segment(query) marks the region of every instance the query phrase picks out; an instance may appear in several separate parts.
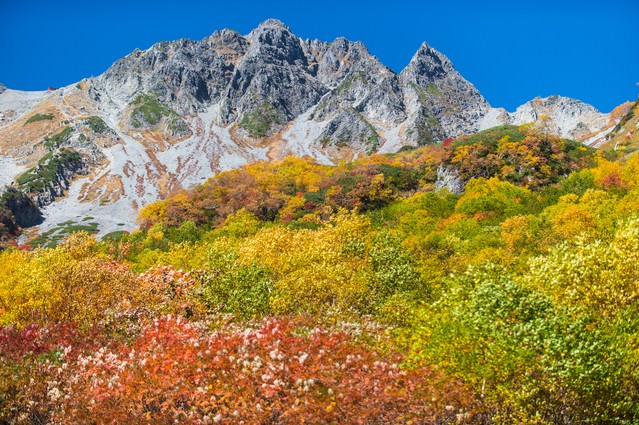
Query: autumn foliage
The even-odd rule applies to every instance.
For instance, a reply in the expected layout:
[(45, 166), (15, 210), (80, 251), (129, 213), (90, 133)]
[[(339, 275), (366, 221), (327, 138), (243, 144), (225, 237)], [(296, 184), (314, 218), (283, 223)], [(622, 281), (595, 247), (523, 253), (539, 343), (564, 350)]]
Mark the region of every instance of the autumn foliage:
[[(11, 399), (0, 408), (18, 423), (27, 423), (36, 418), (63, 424), (92, 423), (282, 423), (364, 423), (373, 424), (406, 423), (432, 424), (472, 417), (474, 403), (470, 392), (460, 383), (431, 368), (424, 367), (408, 371), (401, 367), (402, 357), (381, 354), (359, 343), (349, 333), (307, 326), (294, 321), (270, 320), (262, 322), (257, 328), (226, 327), (213, 331), (178, 317), (166, 316), (154, 320), (129, 344), (89, 345), (73, 329), (28, 327), (20, 332), (5, 327), (0, 334), (0, 352), (5, 364), (19, 365), (22, 372), (15, 381), (3, 368), (2, 382), (6, 391), (20, 391), (25, 399)], [(40, 373), (42, 385), (31, 387), (29, 379), (37, 377), (23, 372)]]
[[(639, 157), (601, 152), (548, 135), (536, 128), (504, 126), (441, 144), (329, 166), (291, 156), (277, 163), (258, 163), (216, 175), (205, 184), (145, 207), (140, 213), (141, 230), (100, 241), (79, 232), (56, 247), (29, 251), (12, 248), (0, 252), (0, 423), (216, 423), (275, 424), (320, 423), (373, 424), (534, 424), (617, 423), (630, 425), (639, 422), (639, 298), (637, 265), (639, 244)], [(447, 191), (442, 175), (455, 180), (462, 193)]]
[(340, 208), (363, 211), (381, 208), (404, 194), (431, 188), (437, 179), (437, 167), (443, 165), (455, 168), (463, 180), (494, 177), (531, 189), (538, 189), (556, 182), (566, 174), (592, 164), (592, 151), (582, 145), (554, 136), (542, 134), (533, 129), (503, 126), (439, 146), (423, 148), (390, 156), (373, 155), (353, 163), (331, 167), (319, 164), (313, 160), (288, 157), (279, 162), (261, 162), (219, 174), (192, 191), (149, 205), (141, 210), (138, 221), (143, 228), (147, 229), (158, 223), (171, 226), (187, 221), (203, 224), (220, 224), (226, 217), (242, 209), (250, 212), (263, 221), (272, 221), (280, 217), (284, 221), (315, 216), (324, 217)]

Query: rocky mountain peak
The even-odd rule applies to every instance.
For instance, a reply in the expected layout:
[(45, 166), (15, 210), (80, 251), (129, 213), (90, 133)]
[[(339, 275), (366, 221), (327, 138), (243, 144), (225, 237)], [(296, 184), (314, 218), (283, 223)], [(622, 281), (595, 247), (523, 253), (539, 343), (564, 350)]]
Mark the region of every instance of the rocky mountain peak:
[(240, 52), (245, 51), (248, 46), (248, 42), (241, 34), (236, 31), (228, 29), (223, 29), (221, 30), (217, 30), (210, 36), (204, 39), (203, 41), (209, 44), (213, 49), (229, 49)]
[(271, 19), (264, 22), (256, 29), (252, 31), (246, 38), (251, 44), (248, 52), (248, 56), (259, 57), (259, 60), (269, 63), (284, 61), (289, 64), (305, 64), (306, 60), (301, 44), (301, 40), (291, 32), (289, 28), (279, 21), (274, 19)]
[(245, 37), (252, 43), (256, 43), (270, 45), (281, 45), (298, 42), (299, 44), (298, 38), (293, 33), (290, 28), (280, 21), (276, 19), (268, 19), (260, 24)]
[(326, 43), (321, 55), (315, 59), (318, 63), (318, 77), (322, 82), (330, 87), (334, 87), (343, 81), (349, 74), (360, 73), (370, 74), (371, 79), (376, 79), (374, 74), (381, 72), (386, 68), (377, 59), (371, 55), (366, 47), (360, 42), (353, 42), (341, 37), (339, 37), (329, 44)]
[(6, 90), (6, 88), (1, 82), (0, 85), (0, 94)]
[(424, 41), (407, 66), (402, 72), (412, 74), (418, 79), (432, 81), (446, 77), (450, 73), (456, 71), (451, 61), (444, 55), (430, 46)]
[(554, 95), (543, 98), (539, 96), (521, 106), (529, 105), (532, 108), (540, 108), (538, 109), (552, 108), (569, 109), (573, 112), (577, 113), (594, 112), (599, 113), (599, 111), (593, 106), (576, 99), (558, 95)]
[(257, 29), (273, 28), (277, 28), (285, 30), (290, 32), (290, 31), (289, 27), (284, 24), (283, 22), (278, 19), (274, 18), (269, 18), (259, 24)]
[[(424, 42), (417, 51), (407, 66), (399, 75), (406, 97), (406, 102), (416, 119), (415, 123), (416, 127), (421, 128), (421, 134), (430, 134), (435, 140), (467, 134), (478, 130), (477, 122), (491, 109), (488, 103), (474, 86), (466, 80), (458, 73), (449, 59), (444, 55)], [(423, 140), (425, 136), (419, 136)]]
[(602, 132), (612, 129), (608, 114), (601, 113), (596, 108), (577, 99), (556, 95), (542, 98), (538, 96), (520, 106), (513, 112), (508, 112), (502, 108), (491, 109), (480, 122), (480, 130), (503, 124), (510, 124), (519, 125), (529, 123), (535, 123), (543, 126), (546, 130), (564, 137), (575, 139), (587, 143), (588, 139), (606, 136)]
[[(244, 121), (245, 126), (252, 127), (250, 117), (269, 116), (268, 134), (317, 105), (313, 119), (323, 122), (330, 116), (348, 116), (357, 120), (365, 135), (344, 134), (340, 141), (351, 137), (378, 140), (373, 123), (383, 122), (396, 128), (410, 116), (409, 128), (420, 124), (430, 136), (416, 138), (417, 130), (406, 133), (405, 140), (422, 143), (476, 130), (471, 122), (484, 112), (485, 101), (473, 86), (457, 73), (449, 59), (426, 43), (422, 44), (405, 70), (398, 76), (370, 53), (364, 44), (339, 37), (331, 43), (299, 39), (283, 22), (269, 18), (244, 37), (233, 30), (221, 30), (200, 41), (182, 40), (158, 43), (145, 51), (137, 51), (117, 62), (99, 78), (103, 90), (121, 106), (128, 104), (141, 93), (155, 93), (158, 99), (182, 115), (202, 111), (217, 104), (217, 122), (225, 125)], [(339, 126), (334, 123), (322, 131), (322, 138), (326, 139)], [(353, 120), (349, 118), (342, 127), (349, 127)], [(320, 98), (330, 93), (319, 105)]]

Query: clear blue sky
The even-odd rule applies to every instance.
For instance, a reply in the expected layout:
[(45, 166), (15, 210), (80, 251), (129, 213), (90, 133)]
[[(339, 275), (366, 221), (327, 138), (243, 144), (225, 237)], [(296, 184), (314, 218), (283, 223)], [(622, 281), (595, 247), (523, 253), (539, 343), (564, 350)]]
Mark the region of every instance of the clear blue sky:
[(536, 96), (558, 94), (583, 100), (606, 112), (624, 101), (636, 99), (639, 92), (639, 0), (547, 0), (515, 2), (483, 1), (347, 1), (343, 0), (253, 1), (244, 0), (208, 1), (183, 0), (175, 1), (127, 1), (117, 0), (98, 2), (0, 0), (0, 81), (11, 89), (34, 90), (64, 86), (104, 71), (116, 60), (137, 48), (146, 49), (157, 41), (183, 38), (200, 39), (221, 28), (230, 28), (245, 34), (269, 17), (281, 19), (300, 37), (330, 41), (339, 36), (364, 42), (372, 53), (398, 73), (406, 65), (423, 40), (449, 57), (463, 76), (476, 86), (493, 106), (503, 106), (510, 110)]

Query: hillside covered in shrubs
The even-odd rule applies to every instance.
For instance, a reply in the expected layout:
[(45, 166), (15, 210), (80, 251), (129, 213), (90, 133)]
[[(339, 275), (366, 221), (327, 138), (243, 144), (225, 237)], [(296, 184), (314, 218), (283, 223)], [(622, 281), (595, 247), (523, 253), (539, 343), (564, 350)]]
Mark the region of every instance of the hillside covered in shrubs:
[(456, 423), (511, 424), (638, 423), (639, 414), (639, 158), (615, 156), (524, 127), (505, 126), (437, 145), (330, 166), (292, 156), (276, 163), (257, 163), (217, 175), (202, 185), (141, 209), (138, 232), (111, 234), (100, 241), (78, 232), (54, 248), (27, 250), (10, 248), (0, 252), (0, 423), (159, 423), (296, 424), (300, 423), (431, 424)]

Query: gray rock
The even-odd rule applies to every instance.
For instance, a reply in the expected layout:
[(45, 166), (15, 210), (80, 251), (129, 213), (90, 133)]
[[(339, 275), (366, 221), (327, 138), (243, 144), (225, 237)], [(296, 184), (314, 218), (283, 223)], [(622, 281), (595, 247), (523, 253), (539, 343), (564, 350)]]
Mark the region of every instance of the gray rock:
[(0, 94), (4, 92), (5, 90), (6, 92), (6, 86), (4, 86), (1, 82), (0, 84)]
[(287, 27), (277, 20), (269, 20), (263, 23), (246, 37), (250, 44), (243, 58), (238, 62), (220, 107), (222, 122), (226, 124), (243, 119), (244, 114), (253, 112), (267, 103), (276, 109), (281, 121), (286, 122), (296, 117), (318, 102), (326, 89), (315, 77), (309, 68), (301, 40), (292, 33)]
[(246, 52), (249, 42), (237, 33), (229, 30), (215, 31), (211, 36), (199, 41), (193, 41), (185, 39), (172, 42), (160, 42), (145, 51), (136, 50), (114, 64), (94, 82), (94, 90), (99, 94), (105, 94), (122, 104), (128, 103), (139, 94), (152, 92), (160, 96), (161, 101), (168, 104), (180, 114), (187, 114), (204, 110), (205, 106), (221, 100), (224, 95), (231, 80), (236, 63)]
[(464, 190), (465, 184), (455, 169), (447, 168), (440, 165), (437, 170), (437, 175), (435, 185), (436, 190), (441, 190), (445, 189), (449, 191), (453, 194), (461, 194)]
[(67, 163), (60, 163), (56, 172), (53, 181), (49, 182), (43, 189), (33, 194), (36, 204), (41, 208), (54, 202), (56, 198), (64, 196), (70, 185), (71, 180), (77, 175), (85, 175), (89, 172), (87, 164), (84, 160)]
[(328, 145), (343, 147), (347, 146), (353, 148), (357, 151), (371, 153), (375, 151), (379, 143), (379, 136), (372, 125), (359, 113), (354, 109), (351, 108), (347, 109), (340, 109), (333, 117), (323, 131), (318, 141), (324, 149)]
[(372, 119), (392, 121), (399, 123), (405, 119), (404, 108), (400, 89), (396, 75), (376, 58), (369, 53), (365, 46), (358, 42), (354, 43), (341, 38), (332, 43), (321, 58), (318, 69), (318, 79), (332, 89), (329, 102), (344, 104), (357, 110)]
[(271, 134), (309, 110), (309, 118), (322, 128), (321, 137), (315, 142), (359, 145), (392, 128), (402, 128), (406, 144), (419, 145), (477, 130), (477, 122), (489, 109), (489, 105), (472, 84), (463, 79), (446, 57), (424, 43), (406, 68), (398, 75), (372, 56), (362, 43), (339, 38), (330, 43), (316, 40), (302, 40), (280, 21), (270, 18), (245, 37), (231, 30), (221, 30), (200, 41), (182, 40), (158, 43), (145, 51), (137, 50), (117, 62), (101, 76), (93, 80), (89, 90), (93, 98), (100, 102), (110, 102), (123, 110), (139, 94), (151, 94), (181, 115), (196, 113), (214, 107), (219, 125), (245, 122), (267, 108), (272, 122), (261, 122), (261, 128), (268, 125), (268, 131), (259, 134)]
[(490, 107), (488, 103), (474, 86), (463, 78), (455, 69), (452, 63), (448, 58), (425, 43), (423, 43), (408, 65), (400, 74), (401, 85), (406, 98), (407, 108), (410, 114), (419, 116), (416, 124), (425, 119), (430, 121), (428, 126), (434, 133), (435, 138), (439, 139), (472, 133), (478, 131), (478, 121), (489, 111)]
[[(4, 192), (2, 193), (4, 201), (4, 206), (14, 214), (15, 224), (21, 227), (29, 227), (41, 224), (44, 219), (41, 212), (32, 198), (23, 192), (13, 187), (6, 187)], [(11, 230), (11, 224), (9, 222), (10, 231), (17, 232), (17, 228)]]
[(545, 98), (537, 97), (523, 104), (511, 113), (502, 108), (493, 108), (480, 122), (480, 131), (497, 125), (510, 124), (518, 125), (532, 123), (539, 127), (545, 132), (582, 141), (586, 138), (597, 134), (612, 126), (609, 114), (602, 113), (594, 107), (579, 100), (557, 95), (553, 95)]

